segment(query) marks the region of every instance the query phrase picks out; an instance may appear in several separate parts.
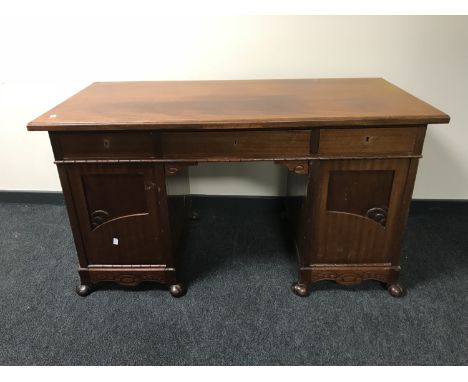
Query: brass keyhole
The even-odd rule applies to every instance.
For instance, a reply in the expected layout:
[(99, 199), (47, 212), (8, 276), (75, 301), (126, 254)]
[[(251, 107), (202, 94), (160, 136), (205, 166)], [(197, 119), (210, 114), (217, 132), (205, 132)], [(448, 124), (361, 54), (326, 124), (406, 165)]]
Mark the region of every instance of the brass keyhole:
[(366, 143), (369, 143), (370, 139), (370, 138), (368, 135), (365, 139)]
[(103, 142), (104, 148), (109, 149), (110, 145), (110, 143), (109, 139), (104, 139)]

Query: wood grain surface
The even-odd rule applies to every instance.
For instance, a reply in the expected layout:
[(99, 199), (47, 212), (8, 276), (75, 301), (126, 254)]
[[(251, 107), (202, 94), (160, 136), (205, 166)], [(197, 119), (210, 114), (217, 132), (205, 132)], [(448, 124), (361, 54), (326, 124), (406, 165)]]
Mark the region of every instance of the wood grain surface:
[(449, 116), (381, 78), (340, 79), (249, 80), (237, 81), (174, 81), (152, 82), (96, 82), (28, 124), (28, 130), (60, 131), (152, 129), (173, 130), (202, 129), (263, 129), (319, 126), (392, 125), (411, 124), (448, 123)]

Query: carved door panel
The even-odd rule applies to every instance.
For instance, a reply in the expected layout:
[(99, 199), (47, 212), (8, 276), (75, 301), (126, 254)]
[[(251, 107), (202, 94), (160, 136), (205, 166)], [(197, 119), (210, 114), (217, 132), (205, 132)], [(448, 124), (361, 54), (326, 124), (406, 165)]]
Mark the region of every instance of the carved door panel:
[(68, 166), (68, 174), (84, 244), (86, 258), (89, 265), (147, 265), (169, 265), (170, 259), (166, 251), (167, 245), (165, 241), (164, 228), (166, 224), (161, 218), (161, 211), (165, 206), (164, 171), (162, 165), (136, 163), (100, 164), (75, 164)]
[(358, 160), (332, 160), (312, 162), (311, 175), (308, 192), (312, 219), (312, 236), (309, 240), (309, 261), (303, 265), (332, 264), (390, 264), (397, 256), (393, 253), (397, 248), (394, 243), (402, 229), (401, 212), (404, 201), (410, 163), (410, 159), (360, 159)]

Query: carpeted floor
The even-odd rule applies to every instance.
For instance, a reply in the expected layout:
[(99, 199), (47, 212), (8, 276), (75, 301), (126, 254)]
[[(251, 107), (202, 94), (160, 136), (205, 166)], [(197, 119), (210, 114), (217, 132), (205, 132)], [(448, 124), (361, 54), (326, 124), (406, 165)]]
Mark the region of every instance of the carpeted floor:
[(355, 287), (342, 287), (328, 281), (315, 286), (310, 297), (301, 299), (290, 292), (290, 285), (296, 278), (296, 264), (283, 228), (277, 217), (276, 202), (270, 199), (248, 199), (198, 198), (193, 202), (201, 217), (199, 221), (191, 223), (182, 276), (190, 284), (186, 297), (175, 299), (161, 286), (144, 285), (135, 290), (107, 286), (83, 299), (73, 292), (78, 280), (76, 256), (65, 208), (58, 205), (36, 204), (0, 204), (0, 364), (183, 365), (321, 365), (468, 364), (468, 210), (449, 204), (430, 208), (425, 203), (412, 208), (403, 250), (403, 282), (408, 288), (407, 296), (400, 299), (391, 298), (378, 282), (367, 282)]

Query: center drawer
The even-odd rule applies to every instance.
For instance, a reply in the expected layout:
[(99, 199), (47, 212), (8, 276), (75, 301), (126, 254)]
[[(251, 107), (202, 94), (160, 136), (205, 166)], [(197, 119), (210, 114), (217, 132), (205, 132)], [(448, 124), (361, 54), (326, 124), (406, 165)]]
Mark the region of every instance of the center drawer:
[(259, 159), (264, 158), (279, 159), (284, 156), (293, 157), (300, 157), (309, 156), (311, 132), (306, 130), (290, 130), (288, 131), (248, 131), (234, 132), (230, 131), (218, 132), (209, 131), (199, 132), (169, 132), (161, 133), (161, 153), (163, 158), (172, 159), (200, 159), (204, 158), (219, 159), (228, 158)]

